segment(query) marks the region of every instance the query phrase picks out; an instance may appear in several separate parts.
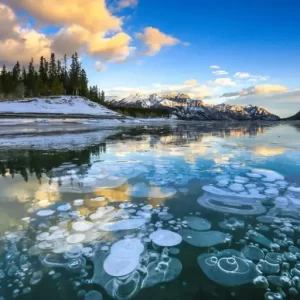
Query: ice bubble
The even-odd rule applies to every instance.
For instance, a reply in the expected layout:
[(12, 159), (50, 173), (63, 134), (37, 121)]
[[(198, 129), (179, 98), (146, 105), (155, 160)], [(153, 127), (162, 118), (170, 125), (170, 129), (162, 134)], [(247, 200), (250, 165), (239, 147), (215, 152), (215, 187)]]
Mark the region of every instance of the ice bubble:
[(256, 277), (253, 281), (253, 284), (257, 287), (266, 289), (270, 286), (269, 285), (268, 281), (266, 277), (259, 275), (261, 276)]
[(73, 201), (74, 206), (79, 206), (83, 205), (84, 201), (84, 199), (78, 199)]
[(178, 234), (171, 231), (167, 230), (158, 229), (158, 230), (150, 234), (149, 238), (153, 241), (153, 243), (159, 246), (166, 247), (172, 247), (177, 245), (181, 243), (182, 241), (182, 237)]
[(257, 265), (257, 269), (264, 274), (277, 274), (280, 270), (280, 265), (278, 264), (274, 264), (269, 262), (265, 260), (260, 260), (260, 261)]
[(259, 248), (255, 246), (251, 245), (247, 245), (241, 251), (246, 258), (253, 261), (258, 261), (264, 258), (264, 252)]
[(94, 291), (89, 291), (89, 292), (85, 294), (84, 299), (85, 300), (102, 300), (103, 298), (101, 293), (97, 291), (93, 290)]
[(272, 252), (270, 252), (266, 254), (265, 260), (270, 263), (273, 264), (281, 264), (283, 260), (282, 254), (280, 253)]
[(247, 176), (251, 178), (260, 178), (263, 176), (255, 173), (246, 173)]
[(260, 203), (248, 198), (244, 198), (237, 194), (233, 195), (229, 192), (229, 196), (215, 195), (208, 193), (202, 196), (197, 200), (200, 205), (205, 208), (208, 209), (223, 213), (229, 213), (241, 215), (255, 215), (262, 214), (266, 212), (266, 208)]
[(86, 236), (86, 235), (82, 233), (77, 233), (79, 234), (72, 234), (67, 237), (66, 241), (70, 244), (76, 244), (81, 242), (85, 240)]
[(39, 241), (43, 241), (47, 239), (47, 236), (48, 238), (50, 234), (47, 232), (42, 232), (44, 233), (39, 233), (41, 234), (37, 235), (36, 239)]
[(71, 206), (68, 202), (67, 204), (61, 205), (57, 207), (57, 210), (61, 212), (65, 212), (71, 209)]
[(56, 211), (50, 210), (41, 210), (37, 212), (37, 215), (41, 217), (44, 217), (53, 215), (55, 212)]
[(268, 292), (264, 295), (265, 300), (282, 300), (285, 298), (281, 295), (283, 294), (278, 293)]
[(222, 229), (227, 230), (235, 230), (244, 228), (244, 221), (238, 219), (234, 217), (228, 218), (221, 222), (219, 222), (219, 225)]
[(169, 254), (174, 255), (178, 255), (180, 252), (181, 251), (177, 248), (173, 247), (169, 249)]
[(31, 277), (30, 280), (30, 284), (33, 285), (34, 285), (38, 284), (41, 280), (42, 279), (43, 275), (42, 271), (36, 271), (38, 272), (34, 272)]
[(284, 179), (284, 177), (280, 174), (276, 172), (271, 170), (261, 169), (251, 169), (252, 173), (262, 175), (264, 177), (263, 180), (263, 181), (270, 182), (279, 181), (283, 181)]
[(272, 249), (274, 245), (270, 240), (263, 235), (253, 230), (249, 230), (246, 235), (250, 240), (263, 246), (267, 248)]
[(94, 227), (94, 223), (88, 221), (82, 220), (84, 221), (78, 221), (73, 223), (72, 226), (73, 230), (77, 231), (78, 232), (85, 232), (90, 230)]
[(291, 285), (292, 284), (290, 279), (286, 276), (276, 276), (272, 275), (267, 277), (269, 283), (276, 286), (286, 288), (290, 287)]
[(229, 185), (229, 180), (227, 179), (222, 179), (218, 181), (217, 184), (217, 185), (221, 187), (225, 187), (225, 186)]
[(236, 192), (241, 192), (245, 190), (245, 189), (243, 185), (238, 183), (233, 183), (235, 184), (231, 184), (229, 187), (230, 190)]
[(118, 206), (122, 209), (126, 209), (131, 207), (134, 205), (130, 202), (125, 202), (123, 203), (122, 203)]
[(90, 200), (96, 202), (101, 202), (106, 201), (106, 198), (104, 197), (97, 197)]
[(224, 250), (217, 253), (209, 254), (202, 254), (198, 256), (198, 263), (205, 275), (213, 281), (219, 284), (227, 286), (237, 286), (252, 282), (255, 278), (259, 275), (255, 265), (251, 262), (245, 259), (243, 255), (239, 252), (235, 250)]
[(244, 184), (248, 182), (250, 180), (248, 178), (241, 176), (236, 176), (234, 179), (235, 182), (240, 184)]
[(59, 230), (59, 227), (57, 226), (51, 226), (49, 229), (50, 232), (53, 232)]
[(231, 235), (218, 231), (197, 231), (186, 229), (182, 229), (179, 233), (184, 241), (189, 244), (198, 247), (209, 247), (214, 246), (220, 244), (226, 243), (231, 240)]
[(265, 224), (272, 224), (274, 222), (275, 218), (275, 217), (264, 215), (263, 216), (259, 216), (256, 218), (257, 220), (258, 221)]
[(120, 277), (125, 276), (130, 274), (138, 267), (139, 263), (139, 258), (138, 256), (128, 257), (118, 257), (114, 255), (109, 255), (105, 260), (103, 266), (104, 269), (106, 273), (112, 276), (116, 277)]
[(298, 258), (297, 257), (297, 256), (292, 253), (288, 252), (285, 252), (283, 255), (284, 260), (288, 261), (289, 262), (296, 262)]
[(295, 193), (300, 193), (300, 187), (290, 186), (289, 188), (288, 186), (288, 191)]
[(136, 256), (140, 257), (139, 256), (143, 253), (144, 249), (144, 246), (139, 239), (133, 238), (131, 239), (124, 239), (119, 241), (115, 243), (111, 246), (110, 254), (114, 256), (128, 258)]
[(66, 248), (66, 252), (65, 253), (66, 257), (73, 259), (78, 258), (81, 256), (82, 250), (84, 248), (82, 244), (76, 244), (72, 245), (68, 245)]
[(269, 197), (274, 197), (278, 196), (279, 192), (277, 189), (273, 188), (269, 188), (265, 190), (264, 193)]
[(100, 224), (98, 228), (103, 231), (114, 232), (112, 231), (131, 230), (136, 229), (144, 225), (147, 221), (146, 219), (137, 218), (135, 219), (131, 219), (123, 220), (115, 222), (103, 224)]
[(173, 188), (167, 187), (158, 187), (148, 186), (144, 183), (137, 183), (126, 191), (126, 194), (133, 197), (144, 198), (166, 198), (174, 196), (176, 194), (177, 190)]
[(176, 258), (172, 257), (172, 258), (168, 257), (168, 262), (164, 262), (161, 258), (159, 259), (156, 258), (157, 254), (153, 252), (149, 255), (154, 257), (154, 261), (150, 262), (148, 266), (147, 265), (147, 270), (146, 274), (147, 274), (142, 283), (142, 288), (145, 288), (154, 286), (157, 284), (165, 282), (169, 282), (173, 280), (180, 275), (182, 269), (182, 265), (180, 261)]
[(296, 288), (295, 287), (291, 287), (289, 290), (289, 295), (292, 297), (297, 298), (298, 296), (298, 292)]
[(191, 216), (189, 216), (184, 218), (187, 223), (187, 224), (190, 228), (198, 231), (202, 231), (209, 230), (211, 227), (211, 223), (208, 221), (202, 218)]
[(158, 215), (159, 218), (164, 221), (168, 221), (174, 218), (175, 217), (171, 214), (165, 211), (161, 211), (163, 212), (159, 212)]
[(53, 247), (53, 243), (47, 242), (48, 241), (43, 241), (41, 242), (37, 245), (40, 250), (45, 250), (52, 249)]
[(154, 207), (150, 204), (144, 206), (143, 207), (142, 205), (141, 210), (147, 211), (151, 211), (153, 208)]
[(89, 217), (91, 220), (95, 220), (100, 219), (107, 214), (111, 213), (115, 208), (112, 206), (108, 206), (104, 207), (99, 207), (96, 212), (90, 215)]

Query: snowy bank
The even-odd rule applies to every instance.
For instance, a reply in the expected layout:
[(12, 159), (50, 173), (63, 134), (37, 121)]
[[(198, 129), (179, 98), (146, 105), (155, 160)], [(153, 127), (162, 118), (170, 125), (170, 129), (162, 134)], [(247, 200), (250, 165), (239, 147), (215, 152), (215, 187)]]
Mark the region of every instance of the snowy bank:
[(4, 117), (7, 116), (17, 116), (26, 117), (24, 116), (32, 117), (41, 115), (45, 115), (54, 117), (64, 115), (68, 115), (68, 117), (74, 116), (75, 117), (85, 117), (108, 118), (124, 118), (119, 114), (105, 107), (82, 97), (72, 96), (55, 96), (57, 97), (34, 98), (28, 98), (20, 100), (8, 101), (0, 101), (0, 116)]

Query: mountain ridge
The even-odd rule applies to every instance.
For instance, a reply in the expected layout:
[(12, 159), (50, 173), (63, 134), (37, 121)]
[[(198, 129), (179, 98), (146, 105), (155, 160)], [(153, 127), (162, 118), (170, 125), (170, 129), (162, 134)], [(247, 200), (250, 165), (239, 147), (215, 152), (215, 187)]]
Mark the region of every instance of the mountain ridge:
[(250, 105), (232, 105), (225, 103), (214, 105), (205, 103), (199, 99), (191, 99), (189, 95), (174, 92), (169, 94), (159, 94), (157, 93), (148, 95), (146, 94), (135, 93), (123, 98), (121, 97), (108, 96), (104, 99), (106, 103), (115, 107), (136, 108), (147, 108), (151, 109), (160, 108), (168, 109), (172, 114), (183, 120), (257, 120), (278, 121), (280, 118), (261, 107)]
[(285, 120), (290, 120), (292, 121), (295, 120), (293, 121), (300, 120), (300, 110), (299, 112), (292, 116), (287, 118), (282, 119)]

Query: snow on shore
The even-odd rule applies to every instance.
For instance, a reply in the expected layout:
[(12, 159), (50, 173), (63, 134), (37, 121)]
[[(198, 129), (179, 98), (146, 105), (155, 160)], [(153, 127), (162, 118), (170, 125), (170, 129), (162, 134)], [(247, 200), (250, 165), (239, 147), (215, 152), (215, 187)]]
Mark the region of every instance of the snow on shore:
[(8, 101), (0, 101), (0, 113), (10, 114), (15, 114), (34, 113), (47, 114), (86, 115), (120, 117), (119, 114), (100, 105), (82, 97), (70, 96), (56, 96), (58, 97), (38, 98), (29, 98), (20, 100)]

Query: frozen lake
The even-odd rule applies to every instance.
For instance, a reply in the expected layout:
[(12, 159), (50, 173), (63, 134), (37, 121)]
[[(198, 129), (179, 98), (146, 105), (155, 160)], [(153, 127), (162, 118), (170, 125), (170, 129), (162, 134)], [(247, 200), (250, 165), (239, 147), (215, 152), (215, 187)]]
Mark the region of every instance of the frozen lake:
[(0, 248), (0, 299), (89, 299), (173, 299), (300, 299), (300, 123), (224, 123), (204, 122), (200, 123), (164, 122), (157, 123), (104, 126), (89, 121), (85, 124), (73, 121), (53, 124), (24, 121), (14, 127), (9, 120), (2, 124), (0, 132), (0, 164), (2, 176), (0, 180)]

